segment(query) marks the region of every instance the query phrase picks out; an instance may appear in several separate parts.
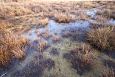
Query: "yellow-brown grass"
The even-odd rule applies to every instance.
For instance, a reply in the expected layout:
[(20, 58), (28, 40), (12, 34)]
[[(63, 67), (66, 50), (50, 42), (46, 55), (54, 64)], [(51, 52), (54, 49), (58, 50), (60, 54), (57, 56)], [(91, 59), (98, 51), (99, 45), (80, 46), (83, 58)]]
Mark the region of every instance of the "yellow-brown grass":
[(71, 54), (72, 58), (70, 59), (70, 63), (71, 62), (73, 66), (72, 67), (77, 70), (78, 73), (82, 75), (84, 73), (89, 70), (91, 70), (93, 65), (94, 65), (96, 58), (95, 50), (89, 45), (87, 44), (80, 44), (82, 45), (71, 51), (72, 56)]
[(3, 4), (1, 4), (0, 7), (0, 17), (3, 18), (11, 17), (16, 16), (20, 16), (30, 14), (33, 12), (27, 8), (23, 7), (25, 6), (12, 5), (13, 6), (9, 5), (10, 6)]
[(95, 29), (91, 29), (88, 33), (88, 40), (90, 43), (98, 48), (103, 50), (104, 49), (110, 49), (115, 47), (114, 38), (115, 38), (115, 34), (114, 27), (110, 26), (106, 27), (99, 27)]
[(49, 20), (47, 19), (49, 18), (40, 18), (38, 21), (39, 25), (45, 26), (46, 25), (47, 25)]
[(99, 77), (115, 77), (115, 70), (111, 68), (106, 67), (108, 68), (104, 70), (103, 69), (101, 76)]
[(73, 52), (74, 52), (76, 57), (80, 59), (82, 63), (87, 64), (92, 64), (94, 61), (95, 56), (94, 51), (94, 50), (91, 46), (86, 44), (82, 44), (81, 46), (72, 51)]
[(4, 47), (6, 46), (0, 46), (0, 66), (7, 65), (9, 63), (12, 56), (12, 53), (8, 53), (6, 48)]
[(71, 17), (69, 15), (60, 13), (61, 14), (56, 14), (55, 17), (55, 21), (59, 23), (69, 23), (71, 21)]
[(16, 58), (20, 59), (24, 57), (25, 55), (24, 50), (23, 52), (23, 47), (26, 42), (26, 39), (23, 38), (16, 35), (12, 32), (6, 29), (5, 27), (7, 27), (7, 25), (2, 25), (1, 23), (0, 28), (0, 66), (5, 65), (8, 63), (10, 63), (8, 62), (12, 60), (12, 58)]

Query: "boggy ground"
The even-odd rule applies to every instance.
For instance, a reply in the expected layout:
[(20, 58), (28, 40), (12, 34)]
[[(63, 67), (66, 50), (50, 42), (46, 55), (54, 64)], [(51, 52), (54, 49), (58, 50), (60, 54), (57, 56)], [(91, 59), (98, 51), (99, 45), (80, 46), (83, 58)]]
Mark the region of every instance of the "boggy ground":
[[(0, 73), (1, 77), (115, 77), (115, 68), (114, 63), (115, 65), (114, 49), (110, 50), (105, 50), (104, 48), (104, 51), (94, 47), (95, 43), (95, 41), (93, 44), (93, 46), (87, 40), (88, 36), (87, 32), (90, 32), (90, 29), (98, 29), (97, 26), (102, 27), (107, 25), (111, 26), (115, 26), (114, 13), (115, 9), (114, 6), (114, 2), (55, 2), (51, 3), (35, 2), (31, 3), (27, 2), (29, 3), (5, 3), (1, 5), (0, 4), (1, 8), (0, 11), (1, 11), (0, 18), (2, 21), (9, 22), (11, 25), (6, 30), (11, 31), (18, 35), (23, 37), (27, 39), (27, 43), (24, 47), (25, 56), (24, 59), (20, 60), (13, 60), (7, 67), (3, 68), (0, 69)], [(95, 40), (90, 39), (89, 41), (93, 41)], [(112, 29), (113, 34), (114, 30)], [(107, 32), (111, 32), (112, 31), (107, 31)], [(100, 29), (99, 30), (101, 33)], [(114, 34), (112, 35), (115, 36)]]

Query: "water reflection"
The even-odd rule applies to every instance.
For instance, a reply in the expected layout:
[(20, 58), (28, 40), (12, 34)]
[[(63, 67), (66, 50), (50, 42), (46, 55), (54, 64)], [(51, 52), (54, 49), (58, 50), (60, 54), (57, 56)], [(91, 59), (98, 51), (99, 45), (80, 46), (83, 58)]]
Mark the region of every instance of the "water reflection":
[[(56, 21), (51, 20), (50, 22), (49, 20), (49, 23), (47, 27), (43, 27), (38, 29), (37, 28), (33, 28), (29, 31), (24, 33), (24, 36), (30, 40), (33, 41), (39, 39), (41, 37), (51, 37), (55, 36), (53, 37), (60, 36), (61, 36), (63, 32), (69, 31), (68, 32), (79, 30), (84, 31), (85, 31), (89, 29), (88, 26), (89, 28), (90, 24), (88, 21), (79, 20), (81, 21), (72, 22), (68, 24), (62, 24), (64, 23), (60, 24), (55, 22)], [(51, 41), (50, 39), (49, 41)], [(48, 41), (48, 38), (47, 39)]]

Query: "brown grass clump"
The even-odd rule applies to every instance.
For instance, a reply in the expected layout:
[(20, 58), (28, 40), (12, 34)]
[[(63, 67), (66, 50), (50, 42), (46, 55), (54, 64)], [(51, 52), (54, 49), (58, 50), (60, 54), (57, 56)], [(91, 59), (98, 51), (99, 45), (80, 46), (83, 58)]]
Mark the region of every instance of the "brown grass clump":
[(84, 44), (79, 47), (72, 51), (71, 52), (75, 54), (76, 57), (80, 59), (83, 64), (90, 64), (90, 66), (93, 62), (94, 56), (95, 58), (93, 51), (93, 49), (88, 45)]
[(0, 46), (0, 66), (7, 65), (9, 63), (12, 56), (12, 53), (8, 53), (7, 50), (8, 49), (3, 48), (6, 46), (2, 47), (4, 46)]
[(38, 21), (39, 25), (45, 26), (48, 25), (49, 20), (47, 19), (49, 18), (40, 18)]
[(97, 12), (97, 15), (100, 15), (104, 17), (102, 18), (106, 17), (104, 18), (110, 18), (115, 19), (115, 11), (114, 10), (115, 8), (109, 8), (111, 7), (107, 8), (104, 8), (103, 11), (101, 10)]
[(4, 4), (3, 6), (1, 3), (0, 8), (0, 18), (4, 18), (16, 16), (20, 16), (30, 14), (33, 12), (27, 8), (23, 7), (24, 6), (13, 5), (9, 5), (9, 6)]
[(115, 77), (115, 71), (114, 73), (115, 70), (111, 69), (110, 70), (107, 66), (107, 70), (103, 70), (102, 73), (103, 74), (99, 77)]
[(24, 57), (25, 55), (24, 50), (23, 52), (24, 43), (25, 45), (27, 41), (25, 41), (27, 40), (23, 38), (15, 35), (14, 33), (9, 31), (5, 28), (3, 30), (2, 26), (5, 27), (2, 25), (0, 25), (1, 26), (0, 29), (0, 66), (5, 65), (8, 63), (10, 63), (8, 62), (12, 60), (12, 58), (16, 58), (20, 59)]
[(111, 45), (113, 50), (114, 49), (115, 51), (115, 28), (114, 26), (113, 30), (110, 35), (110, 39), (109, 43), (110, 41), (110, 47)]
[(90, 1), (86, 1), (85, 3), (84, 1), (82, 7), (87, 8), (91, 8), (95, 6), (95, 4), (94, 3)]
[(0, 20), (0, 30), (5, 30), (11, 27), (11, 23), (10, 25), (8, 22)]
[(111, 18), (115, 19), (115, 9), (114, 11), (115, 8), (112, 8), (110, 12), (110, 18)]
[(110, 49), (115, 47), (114, 38), (115, 38), (115, 34), (114, 27), (109, 26), (107, 27), (99, 27), (95, 29), (91, 29), (88, 33), (88, 40), (90, 43), (98, 48), (103, 50), (104, 49)]
[(115, 13), (114, 8), (109, 8), (107, 9), (108, 8), (104, 9), (105, 10), (100, 12), (102, 16), (103, 15), (105, 17), (115, 19)]
[(95, 51), (91, 48), (92, 47), (86, 44), (82, 44), (81, 46), (71, 51), (71, 57), (70, 62), (72, 63), (72, 67), (77, 70), (77, 71), (79, 74), (83, 74), (84, 72), (88, 71), (92, 68), (92, 64), (93, 65), (95, 61), (94, 61), (96, 58), (94, 52)]
[(63, 13), (59, 14), (56, 14), (55, 17), (55, 21), (59, 23), (69, 23), (71, 21), (71, 17), (69, 15), (65, 14), (61, 14)]
[(39, 40), (35, 40), (39, 42), (38, 46), (38, 50), (41, 52), (43, 52), (43, 50), (47, 48), (48, 44), (48, 43), (45, 39), (41, 38), (37, 39)]

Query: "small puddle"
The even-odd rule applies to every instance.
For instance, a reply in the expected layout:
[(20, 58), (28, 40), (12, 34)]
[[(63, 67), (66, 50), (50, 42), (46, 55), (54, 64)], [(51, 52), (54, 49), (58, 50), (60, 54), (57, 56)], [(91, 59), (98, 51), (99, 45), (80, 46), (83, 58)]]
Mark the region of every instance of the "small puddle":
[[(7, 72), (7, 76), (3, 76), (6, 77), (15, 77), (20, 76), (20, 77), (24, 76), (31, 77), (41, 77), (41, 75), (46, 67), (50, 67), (55, 66), (56, 63), (59, 63), (57, 67), (58, 67), (63, 70), (63, 72), (67, 73), (67, 77), (71, 77), (69, 75), (70, 72), (73, 76), (72, 77), (76, 77), (77, 76), (75, 71), (70, 67), (69, 68), (69, 63), (61, 56), (72, 48), (76, 48), (73, 46), (77, 45), (74, 43), (76, 42), (70, 39), (72, 38), (77, 39), (76, 41), (79, 42), (80, 42), (79, 40), (84, 39), (83, 33), (84, 35), (90, 28), (90, 22), (94, 22), (93, 21), (77, 20), (79, 21), (68, 23), (58, 23), (53, 20), (50, 20), (48, 25), (45, 27), (38, 28), (36, 27), (32, 28), (28, 31), (25, 32), (21, 35), (23, 36), (29, 40), (30, 44), (30, 45), (26, 47), (27, 55), (24, 61), (20, 62), (20, 64), (11, 69), (10, 72)], [(92, 9), (87, 11), (85, 13), (93, 18), (97, 15), (96, 14), (97, 10), (96, 9)], [(43, 49), (47, 48), (52, 50), (48, 50), (45, 54), (38, 52), (41, 51), (45, 51), (40, 48), (42, 47)], [(108, 23), (115, 24), (115, 20), (111, 19)], [(49, 56), (50, 59), (46, 59), (45, 61), (44, 56)], [(64, 45), (68, 43), (73, 43), (69, 45)], [(54, 68), (54, 70), (58, 69), (59, 68)], [(31, 76), (27, 73), (30, 72)], [(51, 64), (51, 66), (47, 66), (50, 64)], [(32, 70), (35, 71), (32, 73)], [(36, 76), (33, 74), (36, 73)], [(61, 67), (64, 66), (65, 68)], [(62, 63), (62, 65), (59, 64)], [(67, 71), (64, 70), (67, 69)], [(40, 73), (37, 72), (39, 71)], [(65, 65), (64, 63), (65, 61)], [(32, 69), (31, 71), (31, 67)], [(26, 70), (27, 72), (25, 72)], [(21, 73), (18, 73), (19, 72)]]
[[(62, 56), (66, 53), (72, 49), (76, 47), (76, 42), (77, 41), (77, 43), (83, 43), (82, 39), (86, 38), (84, 37), (85, 33), (91, 28), (89, 28), (91, 24), (90, 23), (95, 21), (91, 20), (87, 21), (83, 20), (79, 20), (75, 22), (67, 23), (58, 23), (53, 20), (50, 20), (48, 25), (44, 27), (39, 28), (35, 27), (34, 27), (29, 30), (24, 32), (22, 35), (23, 36), (28, 39), (30, 44), (26, 47), (27, 55), (25, 59), (11, 69), (7, 71), (7, 72), (3, 74), (4, 76), (0, 75), (3, 77), (26, 77), (40, 77), (42, 76), (44, 71), (46, 68), (50, 68), (48, 71), (51, 69), (52, 69), (53, 67), (52, 74), (54, 71), (59, 69), (61, 71), (57, 72), (63, 76), (63, 74), (61, 74), (65, 72), (67, 76), (64, 77), (76, 77), (78, 74), (70, 67), (69, 62), (66, 61)], [(86, 13), (87, 15), (93, 17), (91, 18), (95, 18), (97, 10), (95, 9), (90, 9), (92, 10), (87, 10)], [(112, 19), (107, 22), (110, 24), (115, 24), (115, 20)], [(78, 39), (76, 40), (72, 40), (73, 39)], [(40, 52), (43, 51), (44, 51), (44, 53)], [(57, 68), (53, 68), (54, 66), (55, 67)], [(46, 74), (47, 72), (49, 76), (49, 74), (47, 71)], [(33, 74), (35, 73), (36, 75)], [(45, 50), (46, 48), (46, 52)], [(66, 70), (68, 71), (65, 71)]]
[(96, 16), (97, 10), (95, 7), (94, 9), (92, 9), (86, 10), (86, 15), (91, 16), (89, 17), (94, 18)]
[[(63, 40), (68, 39), (63, 37), (63, 33), (65, 33), (66, 31), (66, 33), (70, 32), (71, 33), (72, 31), (72, 35), (74, 33), (87, 31), (89, 29), (90, 23), (87, 21), (79, 20), (81, 21), (72, 22), (68, 24), (62, 23), (61, 24), (54, 22), (56, 21), (50, 20), (48, 25), (46, 27), (38, 28), (33, 27), (35, 28), (33, 28), (28, 31), (24, 32), (22, 35), (27, 38), (30, 42), (30, 45), (26, 47), (27, 55), (25, 59), (8, 71), (6, 72), (7, 74), (2, 77), (13, 77), (11, 76), (15, 77), (24, 76), (24, 75), (30, 77), (37, 77), (35, 76), (39, 77), (38, 73), (36, 76), (32, 73), (32, 76), (28, 76), (27, 72), (24, 73), (24, 71), (28, 71), (31, 72), (30, 68), (33, 67), (35, 68), (31, 68), (35, 71), (36, 74), (37, 72), (38, 71), (42, 72), (39, 74), (42, 74), (43, 71), (41, 67), (45, 68), (43, 63), (43, 65), (38, 64), (43, 60), (45, 60), (44, 57), (45, 56), (47, 56), (39, 52), (40, 48), (39, 50), (38, 48), (42, 47), (47, 44), (48, 46), (49, 44), (49, 48), (52, 49), (54, 45), (55, 47), (56, 45), (56, 43), (60, 45), (64, 43), (65, 46), (65, 44)], [(62, 60), (66, 61), (67, 60), (63, 60), (65, 59), (59, 55), (63, 55), (64, 52), (63, 51), (59, 51), (54, 48), (52, 51), (48, 51), (49, 54), (51, 54), (50, 56), (52, 57), (57, 56), (57, 58), (60, 58), (59, 62), (63, 63), (61, 62), (61, 58)], [(64, 68), (68, 68), (68, 73), (69, 72), (71, 71), (72, 72), (68, 67), (69, 64), (66, 64), (68, 65)], [(34, 67), (33, 63), (35, 63), (33, 62), (38, 63), (37, 67), (36, 66)], [(57, 47), (60, 48), (66, 48), (61, 45), (61, 47), (59, 46)], [(73, 41), (70, 42), (75, 43), (71, 46), (74, 47), (72, 46), (76, 43)], [(54, 63), (58, 61), (57, 60), (54, 60)], [(70, 38), (72, 36), (70, 36), (67, 34)], [(60, 67), (60, 68), (64, 70), (64, 69)], [(68, 42), (71, 40), (66, 41)], [(38, 70), (37, 70), (35, 69), (38, 68)], [(84, 38), (81, 36), (80, 36), (80, 37)], [(38, 57), (37, 59), (35, 58)], [(72, 69), (71, 66), (70, 68)], [(19, 73), (16, 72), (21, 72)], [(42, 44), (43, 46), (41, 46)], [(41, 59), (40, 57), (41, 55)], [(58, 42), (59, 41), (61, 42)], [(63, 53), (60, 53), (61, 52)], [(35, 59), (37, 60), (34, 60)]]
[[(99, 9), (94, 8), (92, 9), (86, 10), (85, 13), (87, 15), (94, 19), (96, 19), (96, 16), (97, 12)], [(115, 20), (111, 18), (112, 19), (109, 19), (106, 23), (105, 21), (106, 24), (115, 25)], [(95, 20), (88, 20), (91, 22), (96, 22)], [(99, 22), (97, 22), (97, 23), (98, 23)]]
[(115, 25), (115, 20), (113, 19), (111, 19), (107, 22), (110, 24)]
[[(51, 20), (50, 22), (49, 20), (49, 23), (47, 27), (37, 28), (33, 28), (27, 32), (26, 32), (22, 35), (31, 41), (38, 40), (41, 36), (42, 38), (46, 36), (49, 37), (58, 36), (62, 36), (63, 32), (70, 31), (76, 31), (74, 30), (79, 31), (83, 32), (81, 31), (87, 31), (89, 29), (90, 23), (87, 21), (80, 20), (80, 21), (73, 22), (68, 24), (62, 23), (61, 24), (54, 22), (56, 21)], [(48, 40), (50, 39), (46, 38), (44, 39)]]

